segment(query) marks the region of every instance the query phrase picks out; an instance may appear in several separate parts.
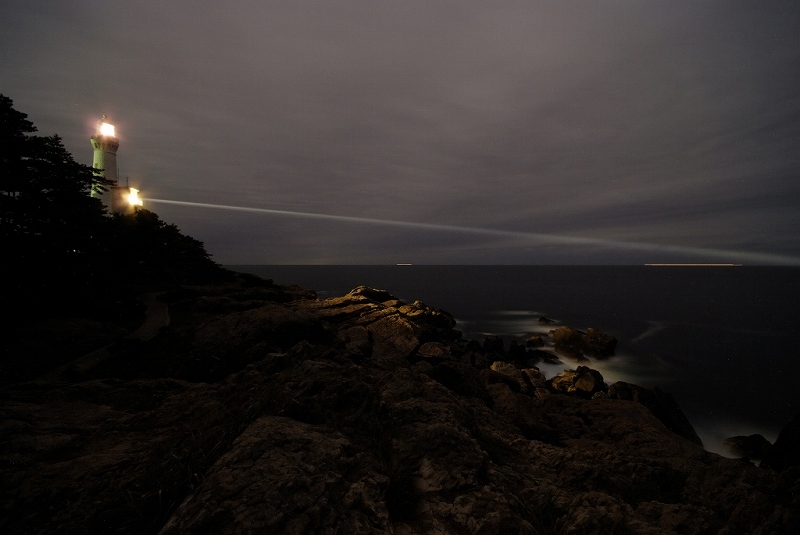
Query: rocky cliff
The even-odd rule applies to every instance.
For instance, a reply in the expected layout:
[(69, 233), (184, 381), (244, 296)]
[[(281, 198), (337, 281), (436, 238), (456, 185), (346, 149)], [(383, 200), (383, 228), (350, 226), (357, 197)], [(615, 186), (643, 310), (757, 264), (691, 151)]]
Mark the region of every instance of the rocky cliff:
[(108, 360), (87, 371), (67, 370), (61, 378), (5, 386), (0, 403), (0, 472), (3, 533), (522, 533), (725, 533), (793, 533), (800, 521), (800, 473), (795, 466), (780, 472), (705, 452), (682, 412), (666, 393), (623, 383), (607, 386), (599, 373), (584, 366), (547, 381), (536, 368), (520, 366), (506, 354), (461, 339), (451, 315), (418, 302), (402, 303), (387, 292), (361, 287), (342, 297), (321, 300), (301, 289), (246, 281), (221, 287), (191, 288), (168, 295), (172, 325), (146, 343), (120, 345)]

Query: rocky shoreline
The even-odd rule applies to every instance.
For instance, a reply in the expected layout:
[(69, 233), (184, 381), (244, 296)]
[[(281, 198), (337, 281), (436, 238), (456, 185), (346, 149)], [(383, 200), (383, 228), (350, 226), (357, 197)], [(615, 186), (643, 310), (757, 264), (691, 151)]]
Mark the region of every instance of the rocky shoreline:
[[(4, 533), (601, 533), (793, 533), (800, 521), (800, 471), (797, 460), (797, 417), (773, 446), (739, 440), (740, 452), (759, 451), (763, 467), (705, 452), (686, 417), (668, 393), (622, 382), (606, 385), (601, 374), (583, 365), (547, 380), (533, 364), (540, 341), (507, 348), (495, 337), (482, 342), (462, 340), (451, 315), (420, 302), (403, 303), (386, 291), (360, 287), (341, 297), (318, 300), (313, 292), (295, 287), (281, 287), (251, 276), (240, 275), (225, 285), (183, 288), (166, 294), (171, 323), (148, 342), (116, 344), (108, 359), (91, 368), (65, 368), (59, 377), (6, 385), (0, 397), (0, 469), (3, 511), (0, 527)], [(562, 351), (609, 357), (615, 341), (605, 333), (558, 327), (550, 335)]]

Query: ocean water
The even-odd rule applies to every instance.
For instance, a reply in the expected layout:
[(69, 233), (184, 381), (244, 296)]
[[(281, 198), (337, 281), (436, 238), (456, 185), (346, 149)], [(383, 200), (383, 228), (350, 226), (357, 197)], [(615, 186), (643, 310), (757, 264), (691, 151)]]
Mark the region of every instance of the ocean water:
[[(725, 437), (760, 433), (773, 442), (783, 425), (800, 410), (800, 315), (800, 268), (780, 267), (526, 266), (227, 266), (233, 269), (271, 278), (278, 284), (293, 283), (316, 290), (320, 297), (340, 295), (359, 285), (381, 288), (406, 301), (418, 300), (452, 313), (465, 337), (481, 340), (489, 333), (524, 342), (533, 333), (555, 328), (537, 323), (540, 315), (579, 329), (594, 327), (615, 335), (619, 341), (615, 357), (586, 364), (600, 371), (608, 384), (621, 379), (644, 386), (657, 386), (673, 394), (709, 450), (725, 454), (721, 444)], [(545, 368), (548, 376), (580, 364), (563, 358), (564, 366)]]

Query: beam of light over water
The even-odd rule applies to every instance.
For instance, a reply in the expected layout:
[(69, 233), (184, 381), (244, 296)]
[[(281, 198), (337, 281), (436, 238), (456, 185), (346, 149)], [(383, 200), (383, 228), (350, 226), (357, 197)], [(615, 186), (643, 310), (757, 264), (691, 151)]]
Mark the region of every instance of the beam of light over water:
[(800, 257), (788, 256), (773, 254), (671, 245), (636, 242), (597, 238), (568, 236), (553, 234), (516, 231), (441, 224), (425, 223), (304, 212), (181, 201), (148, 198), (143, 200), (151, 203), (234, 211), (260, 213), (271, 215), (352, 223), (411, 228), (431, 231), (448, 232), (522, 239), (534, 243), (548, 243), (568, 245), (587, 245), (618, 249), (680, 254), (763, 264), (800, 266)]

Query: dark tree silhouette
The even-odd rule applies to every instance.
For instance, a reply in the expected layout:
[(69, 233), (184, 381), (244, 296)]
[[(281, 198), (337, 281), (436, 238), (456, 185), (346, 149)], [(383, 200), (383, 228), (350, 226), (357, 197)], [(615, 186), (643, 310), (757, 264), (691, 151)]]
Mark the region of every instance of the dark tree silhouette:
[(143, 209), (131, 216), (110, 216), (98, 199), (90, 196), (91, 189), (102, 190), (111, 185), (91, 168), (74, 160), (58, 136), (37, 136), (35, 127), (24, 114), (14, 109), (11, 98), (0, 95), (0, 246), (4, 260), (5, 284), (0, 285), (0, 296), (5, 304), (36, 311), (92, 307), (92, 298), (103, 295), (105, 300), (124, 286), (135, 289), (144, 285), (190, 282), (209, 282), (223, 270), (210, 259), (201, 242), (181, 234), (176, 226), (164, 223), (153, 213)]
[(14, 293), (10, 297), (41, 293), (70, 285), (76, 290), (88, 288), (97, 257), (103, 250), (103, 238), (108, 230), (103, 207), (99, 200), (88, 195), (91, 188), (103, 188), (110, 184), (89, 167), (74, 160), (58, 136), (33, 136), (36, 129), (25, 114), (14, 109), (10, 98), (0, 94), (0, 245), (6, 256), (6, 271), (11, 277), (4, 290)]
[(112, 256), (118, 269), (122, 270), (125, 277), (146, 278), (155, 281), (181, 283), (200, 283), (212, 281), (219, 273), (220, 267), (210, 260), (202, 242), (181, 233), (176, 225), (164, 223), (154, 212), (139, 208), (133, 215), (116, 216), (114, 220), (112, 242), (117, 245)]
[[(3, 267), (0, 288), (0, 304), (6, 313), (0, 327), (0, 382), (30, 379), (91, 349), (109, 343), (109, 338), (133, 328), (142, 318), (143, 307), (136, 297), (143, 292), (171, 289), (182, 283), (209, 283), (229, 277), (229, 273), (211, 260), (202, 243), (181, 233), (176, 226), (161, 221), (155, 213), (142, 209), (131, 215), (108, 215), (100, 200), (89, 195), (92, 189), (102, 190), (111, 185), (91, 168), (75, 161), (57, 136), (38, 136), (27, 115), (14, 109), (11, 98), (0, 95), (0, 261)], [(58, 328), (48, 327), (43, 330), (39, 326), (55, 324)]]

